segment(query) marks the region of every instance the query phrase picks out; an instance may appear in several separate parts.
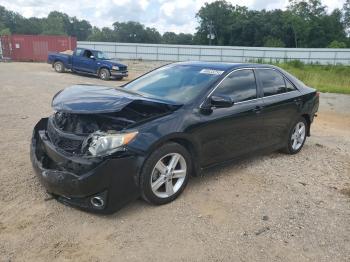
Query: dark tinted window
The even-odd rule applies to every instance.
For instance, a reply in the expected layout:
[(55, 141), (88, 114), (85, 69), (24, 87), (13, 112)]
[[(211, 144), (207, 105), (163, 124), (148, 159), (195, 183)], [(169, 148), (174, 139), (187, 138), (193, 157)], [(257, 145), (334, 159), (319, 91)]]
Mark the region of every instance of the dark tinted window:
[(94, 55), (92, 53), (90, 50), (89, 50), (85, 50), (83, 56), (89, 58)]
[(254, 72), (251, 70), (245, 69), (247, 70), (241, 70), (231, 73), (220, 85), (215, 91), (215, 95), (226, 95), (232, 98), (234, 102), (240, 102), (249, 100), (257, 98), (256, 84)]
[(283, 76), (278, 72), (274, 70), (270, 69), (258, 69), (256, 71), (259, 76), (260, 79), (263, 87), (264, 96), (269, 96), (283, 93), (287, 92), (287, 90), (285, 80)]

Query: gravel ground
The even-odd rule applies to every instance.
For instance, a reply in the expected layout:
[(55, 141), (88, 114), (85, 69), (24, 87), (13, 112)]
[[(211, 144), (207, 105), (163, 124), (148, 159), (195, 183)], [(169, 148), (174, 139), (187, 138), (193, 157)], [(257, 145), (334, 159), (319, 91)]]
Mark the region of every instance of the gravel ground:
[[(350, 95), (321, 94), (320, 111), (312, 128), (312, 137), (308, 139), (303, 150), (298, 155), (288, 156), (277, 152), (244, 160), (207, 171), (200, 177), (192, 178), (184, 193), (174, 202), (164, 206), (151, 206), (140, 200), (109, 216), (92, 215), (63, 205), (49, 198), (35, 176), (29, 158), (29, 147), (32, 128), (39, 119), (52, 113), (50, 106), (52, 96), (62, 88), (79, 83), (118, 85), (117, 81), (103, 82), (99, 79), (71, 74), (57, 74), (46, 64), (24, 63), (0, 63), (0, 128), (2, 132), (0, 142), (0, 261), (221, 261), (350, 261)], [(131, 74), (130, 79), (158, 65), (156, 63), (129, 62)]]

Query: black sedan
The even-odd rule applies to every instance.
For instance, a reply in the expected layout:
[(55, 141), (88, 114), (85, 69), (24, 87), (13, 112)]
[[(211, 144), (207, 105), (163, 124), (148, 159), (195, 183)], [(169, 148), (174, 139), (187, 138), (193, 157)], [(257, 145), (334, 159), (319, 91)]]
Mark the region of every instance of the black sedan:
[(185, 188), (190, 176), (199, 174), (203, 169), (258, 152), (282, 150), (288, 154), (296, 154), (302, 149), (319, 105), (319, 96), (315, 89), (309, 88), (293, 76), (277, 67), (268, 65), (194, 62), (186, 62), (167, 65), (150, 72), (119, 88), (83, 85), (69, 87), (61, 91), (54, 98), (51, 105), (56, 112), (49, 117), (41, 119), (34, 129), (31, 147), (31, 158), (34, 168), (46, 190), (60, 201), (66, 204), (90, 211), (109, 213), (116, 211), (127, 203), (141, 196), (145, 200), (153, 204), (166, 204), (178, 197)]

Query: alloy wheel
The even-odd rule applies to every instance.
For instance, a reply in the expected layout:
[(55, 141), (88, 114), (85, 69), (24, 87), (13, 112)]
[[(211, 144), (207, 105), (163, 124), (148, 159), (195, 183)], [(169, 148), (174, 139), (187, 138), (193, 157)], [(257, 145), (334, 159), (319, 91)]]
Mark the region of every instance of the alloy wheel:
[(292, 134), (291, 139), (291, 145), (293, 150), (296, 151), (300, 149), (304, 142), (306, 135), (306, 127), (304, 123), (302, 122), (298, 122), (295, 127)]
[(184, 158), (181, 154), (177, 153), (172, 153), (164, 156), (158, 161), (153, 169), (150, 182), (152, 191), (157, 197), (162, 198), (166, 198), (170, 197), (180, 190), (186, 178), (187, 172), (187, 166), (186, 162)]

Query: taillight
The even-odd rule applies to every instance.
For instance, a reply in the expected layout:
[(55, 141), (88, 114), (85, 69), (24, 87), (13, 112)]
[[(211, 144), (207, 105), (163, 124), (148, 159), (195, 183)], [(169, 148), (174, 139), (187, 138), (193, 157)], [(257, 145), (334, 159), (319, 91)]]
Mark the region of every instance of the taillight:
[(320, 92), (316, 92), (316, 97), (319, 97), (320, 96)]

